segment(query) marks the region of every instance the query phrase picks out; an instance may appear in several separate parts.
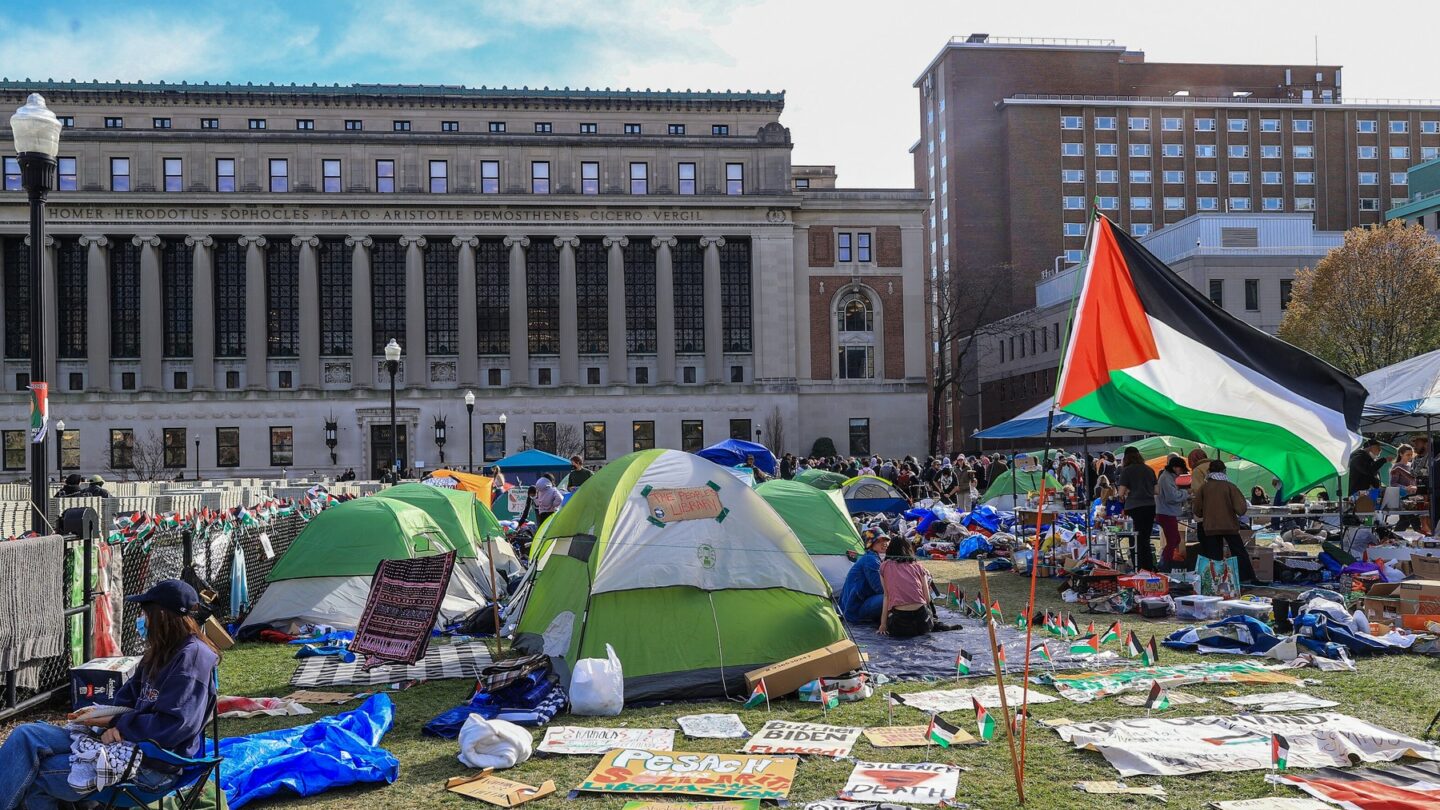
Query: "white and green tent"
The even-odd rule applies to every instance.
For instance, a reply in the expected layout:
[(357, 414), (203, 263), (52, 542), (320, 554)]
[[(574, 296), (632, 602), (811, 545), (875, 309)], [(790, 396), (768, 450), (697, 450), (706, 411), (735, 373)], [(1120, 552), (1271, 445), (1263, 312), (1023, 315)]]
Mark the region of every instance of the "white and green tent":
[(604, 466), (544, 526), (534, 545), (532, 574), (511, 604), (511, 615), (518, 613), (516, 647), (562, 658), (570, 668), (582, 658), (605, 658), (605, 644), (612, 644), (624, 668), (626, 702), (745, 694), (744, 673), (845, 639), (844, 629), (828, 598), (828, 587), (795, 534), (762, 498), (721, 467), (700, 457), (672, 450), (650, 450), (631, 454)]

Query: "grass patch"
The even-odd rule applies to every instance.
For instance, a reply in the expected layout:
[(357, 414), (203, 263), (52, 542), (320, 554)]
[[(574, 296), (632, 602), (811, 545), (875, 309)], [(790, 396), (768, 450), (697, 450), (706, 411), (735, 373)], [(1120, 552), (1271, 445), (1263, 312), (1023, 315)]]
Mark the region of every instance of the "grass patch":
[[(284, 799), (285, 806), (341, 809), (489, 806), (443, 791), (445, 778), (469, 772), (456, 760), (456, 741), (422, 737), (419, 728), (433, 716), (467, 700), (473, 683), (458, 680), (426, 683), (394, 694), (396, 724), (382, 744), (401, 760), (400, 779), (393, 785), (342, 789), (306, 799)], [(1404, 655), (1360, 660), (1357, 673), (1296, 670), (1295, 675), (1320, 682), (1304, 691), (1341, 703), (1335, 710), (1418, 738), (1440, 704), (1440, 659)], [(1161, 805), (1143, 797), (1090, 797), (1072, 788), (1076, 781), (1117, 779), (1117, 773), (1096, 753), (1075, 751), (1037, 721), (1062, 716), (1078, 721), (1140, 716), (1144, 711), (1104, 699), (1088, 704), (1057, 703), (1032, 706), (1026, 785), (1028, 808), (1093, 808)], [(734, 752), (740, 740), (686, 740), (673, 719), (683, 714), (734, 710), (753, 732), (769, 718), (862, 727), (886, 724), (886, 703), (878, 696), (867, 701), (842, 705), (823, 720), (817, 705), (777, 699), (769, 713), (720, 702), (686, 703), (626, 711), (617, 718), (556, 717), (559, 725), (676, 728), (678, 749), (707, 752)], [(875, 749), (862, 737), (853, 750), (854, 757), (880, 761), (934, 761), (960, 765), (959, 801), (988, 810), (1018, 808), (1003, 731), (987, 746), (950, 749)], [(274, 645), (242, 644), (225, 653), (221, 674), (223, 692), (251, 696), (281, 696), (291, 692), (287, 682), (296, 665), (291, 649)], [(1289, 788), (1279, 791), (1264, 783), (1264, 771), (1131, 780), (1132, 784), (1162, 783), (1170, 795), (1169, 808), (1202, 808), (1214, 800), (1302, 795)], [(599, 759), (593, 756), (535, 758), (504, 775), (534, 784), (553, 778), (557, 794), (525, 805), (534, 810), (556, 810)], [(853, 767), (849, 762), (809, 758), (801, 763), (790, 799), (798, 804), (836, 795)], [(1166, 716), (1226, 714), (1232, 707), (1213, 698), (1276, 690), (1276, 686), (1217, 685), (1184, 686), (1184, 691), (1212, 698), (1209, 704), (1172, 708)], [(222, 733), (229, 736), (291, 726), (358, 705), (315, 708), (318, 714), (300, 718), (264, 718), (222, 721)], [(1006, 573), (989, 576), (991, 591), (1009, 618), (1025, 603), (1029, 579)], [(958, 579), (968, 595), (979, 591), (975, 562), (927, 563), (938, 581)], [(1161, 638), (1184, 623), (1121, 619), (1146, 642), (1152, 634)], [(1036, 599), (1040, 608), (1071, 609), (1059, 598), (1055, 581), (1040, 581)], [(579, 800), (585, 807), (614, 810), (624, 803), (623, 797), (586, 797)], [(922, 713), (905, 707), (895, 709), (896, 725), (924, 723)], [(1217, 660), (1162, 650), (1162, 662)], [(962, 710), (947, 717), (973, 733), (973, 715)], [(936, 684), (906, 683), (893, 688), (900, 693), (936, 688)], [(966, 685), (981, 685), (991, 679), (967, 679)], [(1096, 615), (1097, 627), (1113, 619)]]

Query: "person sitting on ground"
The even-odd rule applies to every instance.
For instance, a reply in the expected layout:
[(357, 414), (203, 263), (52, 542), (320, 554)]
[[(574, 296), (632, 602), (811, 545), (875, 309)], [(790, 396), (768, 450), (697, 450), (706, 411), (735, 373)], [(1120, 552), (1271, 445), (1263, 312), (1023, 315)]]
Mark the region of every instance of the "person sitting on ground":
[(573, 455), (570, 459), (572, 468), (568, 475), (568, 488), (572, 493), (593, 476), (593, 473), (584, 466), (582, 457), (579, 455)]
[(1195, 517), (1203, 527), (1201, 538), (1201, 554), (1212, 560), (1222, 560), (1227, 547), (1238, 563), (1241, 583), (1251, 584), (1255, 581), (1252, 563), (1239, 533), (1241, 528), (1239, 518), (1247, 513), (1248, 506), (1241, 491), (1227, 478), (1224, 460), (1214, 459), (1209, 462), (1208, 480), (1200, 495), (1193, 500), (1193, 510)]
[(83, 493), (84, 496), (91, 497), (98, 497), (107, 498), (111, 497), (110, 493), (105, 487), (106, 482), (102, 475), (96, 474), (90, 477), (89, 482), (89, 486)]
[(845, 579), (840, 596), (840, 612), (847, 622), (875, 624), (881, 620), (884, 604), (884, 592), (879, 571), (881, 560), (880, 555), (885, 553), (891, 539), (880, 531), (871, 531), (865, 535), (866, 551), (854, 562)]
[(898, 537), (890, 541), (885, 560), (880, 563), (879, 574), (883, 592), (883, 601), (878, 632), (901, 638), (911, 637), (950, 627), (937, 625), (931, 598), (933, 587), (931, 576), (922, 564), (916, 559), (914, 547), (908, 538)]
[[(104, 730), (100, 740), (106, 744), (150, 742), (165, 750), (190, 759), (200, 753), (205, 742), (204, 727), (214, 693), (212, 683), (220, 655), (193, 617), (200, 600), (194, 588), (179, 580), (163, 580), (144, 593), (126, 598), (141, 605), (147, 646), (135, 673), (115, 694), (113, 705), (132, 709), (123, 714), (89, 718), (90, 709), (81, 709), (67, 717)], [(0, 748), (0, 808), (56, 808), (85, 800), (93, 791), (80, 791), (71, 785), (71, 734), (62, 726), (38, 721), (15, 728)], [(144, 758), (132, 780), (145, 792), (163, 792), (176, 782), (176, 775), (163, 765)]]

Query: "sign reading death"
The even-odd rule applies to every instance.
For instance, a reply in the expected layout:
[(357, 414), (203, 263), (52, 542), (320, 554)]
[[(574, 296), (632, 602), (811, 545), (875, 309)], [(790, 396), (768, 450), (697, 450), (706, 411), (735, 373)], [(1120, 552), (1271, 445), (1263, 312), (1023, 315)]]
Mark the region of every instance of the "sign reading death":
[(780, 800), (787, 797), (794, 780), (797, 762), (794, 758), (626, 749), (618, 749), (605, 754), (599, 763), (578, 787), (579, 792), (684, 794), (740, 799)]

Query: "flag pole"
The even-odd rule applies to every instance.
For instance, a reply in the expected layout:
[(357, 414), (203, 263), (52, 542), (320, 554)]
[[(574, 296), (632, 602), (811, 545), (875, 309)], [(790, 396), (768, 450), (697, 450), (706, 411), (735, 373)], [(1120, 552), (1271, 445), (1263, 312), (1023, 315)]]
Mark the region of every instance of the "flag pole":
[[(1011, 719), (1004, 681), (1004, 670), (998, 650), (998, 644), (996, 635), (994, 617), (987, 612), (984, 617), (987, 628), (999, 694), (1003, 720), (1007, 730), (1007, 739), (1019, 804), (1024, 804), (1024, 791), (1021, 764), (1017, 754), (1015, 738), (1011, 730)], [(991, 601), (984, 564), (980, 562), (978, 566), (979, 578), (983, 601), (988, 605)], [(1027, 649), (1026, 655), (1028, 668), (1029, 653)]]

